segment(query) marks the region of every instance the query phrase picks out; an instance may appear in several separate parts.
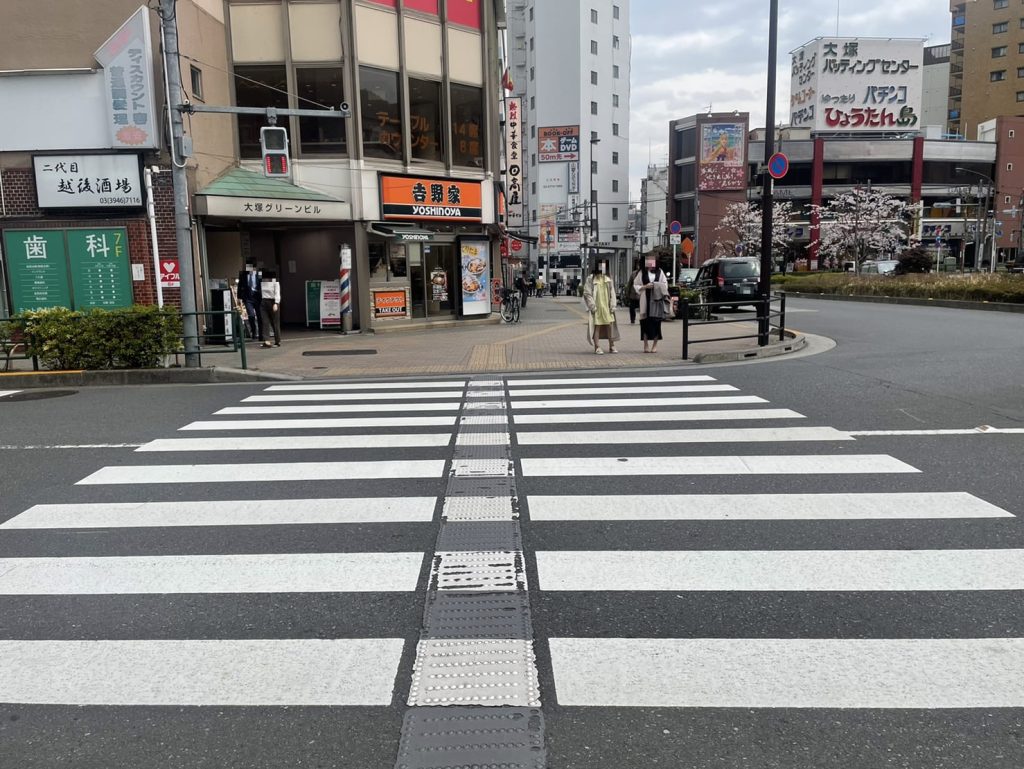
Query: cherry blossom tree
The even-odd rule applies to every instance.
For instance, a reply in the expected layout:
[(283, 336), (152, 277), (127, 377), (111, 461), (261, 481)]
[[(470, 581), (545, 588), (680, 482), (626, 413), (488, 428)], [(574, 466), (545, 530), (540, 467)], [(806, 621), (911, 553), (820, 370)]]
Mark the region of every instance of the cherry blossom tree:
[[(716, 253), (723, 255), (759, 256), (761, 251), (762, 210), (759, 203), (734, 203), (729, 205), (715, 232), (722, 233), (727, 237), (716, 240), (715, 247)], [(792, 238), (792, 225), (794, 218), (794, 210), (790, 200), (773, 202), (772, 231), (772, 245), (773, 257), (778, 258), (784, 255)]]
[(820, 257), (825, 263), (835, 266), (846, 260), (854, 261), (858, 273), (864, 260), (881, 256), (891, 256), (903, 250), (910, 241), (914, 206), (883, 191), (866, 187), (857, 187), (851, 191), (838, 194), (822, 206), (812, 206), (812, 211), (820, 217), (820, 229), (817, 243)]

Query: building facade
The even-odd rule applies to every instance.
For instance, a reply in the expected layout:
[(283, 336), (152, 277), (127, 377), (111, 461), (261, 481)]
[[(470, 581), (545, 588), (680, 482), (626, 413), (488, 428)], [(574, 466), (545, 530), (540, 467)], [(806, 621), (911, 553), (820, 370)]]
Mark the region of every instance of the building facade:
[(944, 133), (948, 118), (947, 114), (950, 77), (950, 44), (926, 46), (924, 52), (921, 126), (925, 127), (938, 126)]
[(630, 61), (629, 0), (562, 0), (555, 2), (508, 0), (508, 38), (510, 71), (515, 93), (523, 103), (526, 228), (539, 242), (531, 247), (532, 269), (549, 276), (576, 277), (584, 270), (588, 253), (598, 248), (614, 262), (617, 272), (627, 268), (634, 242), (627, 231), (629, 196), (628, 192), (630, 87)]
[(979, 125), (996, 117), (1024, 114), (1024, 7), (1010, 0), (979, 0), (975, 2), (951, 0), (951, 49), (948, 109), (948, 131), (972, 140), (977, 138)]
[(642, 253), (666, 244), (665, 235), (669, 221), (667, 218), (668, 210), (669, 165), (650, 164), (645, 175), (641, 180), (640, 191), (641, 195), (638, 225), (638, 250)]

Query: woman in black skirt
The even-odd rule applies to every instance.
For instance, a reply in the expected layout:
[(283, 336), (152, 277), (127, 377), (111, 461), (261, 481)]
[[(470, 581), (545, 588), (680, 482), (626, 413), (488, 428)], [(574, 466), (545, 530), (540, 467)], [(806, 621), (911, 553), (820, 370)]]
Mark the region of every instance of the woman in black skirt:
[(639, 271), (634, 280), (634, 287), (639, 297), (639, 306), (640, 328), (645, 353), (656, 353), (658, 341), (662, 339), (661, 330), (662, 319), (668, 314), (666, 304), (670, 301), (666, 274), (657, 265), (656, 258), (648, 257), (644, 268)]

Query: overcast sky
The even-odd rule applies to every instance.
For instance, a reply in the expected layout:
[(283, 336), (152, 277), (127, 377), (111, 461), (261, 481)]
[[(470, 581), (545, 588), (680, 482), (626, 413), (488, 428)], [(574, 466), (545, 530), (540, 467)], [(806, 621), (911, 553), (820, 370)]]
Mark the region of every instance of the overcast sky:
[[(631, 196), (639, 200), (639, 179), (645, 174), (649, 156), (656, 163), (668, 162), (668, 121), (706, 110), (709, 104), (717, 111), (749, 111), (752, 127), (764, 125), (766, 74), (768, 0), (631, 0), (632, 65), (630, 138)], [(930, 44), (946, 43), (950, 38), (950, 16), (946, 0), (840, 0), (839, 30), (840, 36), (928, 38)], [(837, 0), (780, 0), (777, 118), (784, 121), (788, 113), (789, 83), (789, 51), (816, 37), (835, 35)]]

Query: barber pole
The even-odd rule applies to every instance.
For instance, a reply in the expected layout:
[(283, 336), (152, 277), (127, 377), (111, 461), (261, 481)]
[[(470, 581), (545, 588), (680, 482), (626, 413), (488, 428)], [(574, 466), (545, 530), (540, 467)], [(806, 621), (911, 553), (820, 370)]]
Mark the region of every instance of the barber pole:
[(340, 280), (340, 310), (342, 318), (341, 329), (342, 333), (347, 333), (351, 328), (351, 283), (352, 251), (348, 244), (343, 244), (340, 248), (340, 259), (341, 263), (339, 276)]

